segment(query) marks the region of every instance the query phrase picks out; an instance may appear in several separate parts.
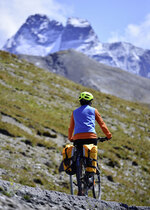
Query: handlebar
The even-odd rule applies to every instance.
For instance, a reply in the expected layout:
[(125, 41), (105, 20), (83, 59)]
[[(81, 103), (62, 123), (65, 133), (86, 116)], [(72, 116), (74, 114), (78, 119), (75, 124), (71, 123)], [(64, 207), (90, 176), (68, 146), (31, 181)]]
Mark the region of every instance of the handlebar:
[(97, 140), (101, 142), (102, 142), (106, 141), (111, 140), (106, 137), (98, 137)]

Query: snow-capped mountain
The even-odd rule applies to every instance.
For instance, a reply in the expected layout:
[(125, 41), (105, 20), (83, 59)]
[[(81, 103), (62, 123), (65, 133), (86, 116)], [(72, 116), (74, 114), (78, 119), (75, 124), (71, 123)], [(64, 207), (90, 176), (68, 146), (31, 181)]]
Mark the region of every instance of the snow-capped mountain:
[(60, 50), (66, 50), (70, 48), (75, 49), (78, 51), (86, 52), (92, 48), (96, 47), (99, 43), (98, 37), (96, 35), (94, 31), (88, 21), (83, 19), (73, 18), (69, 18), (62, 34), (61, 44), (60, 46)]
[(9, 39), (3, 49), (15, 54), (22, 54), (35, 55), (44, 56), (52, 52), (58, 51), (59, 49), (60, 44), (61, 40), (61, 35), (64, 29), (63, 25), (60, 23), (54, 20), (50, 21), (47, 16), (43, 15), (37, 15), (39, 14), (31, 16), (30, 16), (13, 37)]
[(114, 67), (118, 67), (122, 69), (126, 70), (130, 72), (138, 75), (140, 71), (140, 60), (142, 55), (144, 54), (145, 50), (142, 49), (134, 46), (132, 44), (123, 42), (116, 42), (118, 43), (107, 44), (103, 44), (103, 48), (98, 51), (99, 52), (93, 53), (92, 57), (96, 59), (96, 60), (100, 62)]
[(15, 54), (24, 54), (40, 56), (45, 56), (51, 53), (56, 52), (62, 50), (66, 50), (71, 48), (84, 53), (89, 56), (93, 58), (99, 62), (115, 67), (117, 67), (135, 74), (149, 78), (150, 78), (150, 50), (145, 50), (141, 48), (136, 47), (129, 43), (120, 42), (114, 43), (101, 43), (98, 38), (91, 25), (88, 21), (84, 19), (74, 18), (68, 18), (66, 25), (67, 26), (63, 26), (60, 22), (54, 20), (50, 20), (47, 16), (43, 15), (36, 14), (36, 15), (29, 16), (25, 23), (21, 27), (15, 35), (7, 41), (7, 42), (2, 49)]

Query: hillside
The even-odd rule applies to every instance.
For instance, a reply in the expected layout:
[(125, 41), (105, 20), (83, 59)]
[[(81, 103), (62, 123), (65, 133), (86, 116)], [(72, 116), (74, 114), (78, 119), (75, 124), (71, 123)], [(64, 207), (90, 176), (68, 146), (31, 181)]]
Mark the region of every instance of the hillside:
[(138, 76), (122, 70), (118, 68), (108, 66), (100, 63), (90, 58), (82, 53), (78, 52), (74, 50), (67, 50), (51, 54), (45, 57), (23, 55), (19, 55), (19, 58), (23, 58), (41, 68), (43, 68), (63, 76), (75, 82), (94, 89), (104, 93), (110, 94), (124, 99), (132, 101), (136, 101), (150, 104), (150, 83), (149, 79)]
[[(36, 67), (33, 65), (23, 60), (19, 60), (15, 55), (0, 51), (0, 149), (0, 179), (22, 184), (43, 189), (52, 190), (69, 193), (69, 179), (64, 173), (58, 174), (58, 168), (62, 159), (61, 154), (63, 145), (67, 143), (67, 134), (70, 117), (72, 110), (78, 106), (78, 96), (80, 92), (86, 90), (92, 93), (95, 99), (93, 105), (98, 109), (113, 135), (112, 141), (100, 144), (98, 153), (101, 169), (103, 200), (121, 202), (129, 205), (146, 206), (150, 205), (149, 194), (150, 196), (150, 165), (149, 161), (150, 157), (150, 110), (145, 106), (131, 102), (87, 88), (72, 82), (60, 76)], [(103, 135), (97, 125), (98, 136)]]

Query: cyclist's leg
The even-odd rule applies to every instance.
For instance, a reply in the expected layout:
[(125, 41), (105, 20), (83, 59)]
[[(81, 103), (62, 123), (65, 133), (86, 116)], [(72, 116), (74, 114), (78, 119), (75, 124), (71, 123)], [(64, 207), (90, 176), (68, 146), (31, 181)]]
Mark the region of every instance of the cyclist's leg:
[(76, 167), (76, 175), (78, 190), (78, 195), (83, 195), (82, 192), (82, 179), (81, 181), (82, 173), (82, 162), (81, 164), (82, 153), (83, 149), (82, 144), (76, 144), (77, 152)]
[(76, 164), (77, 169), (76, 174), (77, 181), (78, 191), (78, 195), (82, 195), (82, 190), (81, 177), (80, 164), (80, 159), (81, 158), (77, 157), (77, 163), (76, 161), (77, 166)]

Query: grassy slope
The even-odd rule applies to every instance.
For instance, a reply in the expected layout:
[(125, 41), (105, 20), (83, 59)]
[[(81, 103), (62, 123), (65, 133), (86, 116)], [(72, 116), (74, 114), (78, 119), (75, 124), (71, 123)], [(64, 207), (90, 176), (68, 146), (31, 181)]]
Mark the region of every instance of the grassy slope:
[[(53, 129), (57, 132), (67, 136), (68, 126), (71, 112), (78, 106), (77, 98), (80, 92), (85, 90), (92, 92), (95, 98), (93, 105), (98, 109), (107, 125), (113, 134), (113, 140), (99, 145), (99, 156), (101, 164), (103, 185), (103, 195), (102, 199), (113, 200), (130, 204), (143, 205), (150, 205), (149, 197), (150, 193), (150, 189), (149, 185), (150, 181), (150, 137), (150, 121), (150, 109), (137, 103), (130, 102), (108, 95), (93, 90), (74, 83), (64, 78), (37, 68), (37, 67), (24, 61), (18, 60), (16, 56), (4, 52), (0, 52), (0, 132), (7, 132), (14, 138), (22, 137), (25, 141), (27, 138), (35, 149), (40, 142), (46, 151), (53, 147), (55, 152), (61, 153), (61, 148), (56, 145), (52, 142), (41, 138), (37, 138), (38, 132), (42, 133), (46, 129)], [(7, 175), (2, 175), (2, 179), (14, 179), (15, 174), (18, 173), (17, 181), (21, 183), (36, 186), (31, 176), (36, 177), (32, 171), (31, 167), (23, 171), (18, 172), (15, 167), (10, 165), (10, 159), (5, 158), (1, 152), (0, 168), (4, 169), (8, 171)], [(57, 187), (49, 183), (48, 177), (44, 174), (41, 185), (48, 189), (54, 189), (68, 192), (68, 183), (64, 184), (63, 187), (59, 186)], [(28, 132), (12, 123), (4, 122), (1, 116), (6, 116), (10, 117), (19, 123), (29, 128), (32, 133)], [(54, 176), (59, 172), (55, 169), (57, 164), (53, 163), (53, 172), (49, 170)], [(8, 145), (0, 149), (2, 150), (12, 150)], [(99, 136), (103, 135), (97, 125), (97, 132)], [(20, 157), (17, 150), (15, 158)], [(112, 182), (108, 180), (111, 176)], [(12, 149), (14, 153), (15, 148)], [(53, 156), (49, 153), (51, 158)]]

